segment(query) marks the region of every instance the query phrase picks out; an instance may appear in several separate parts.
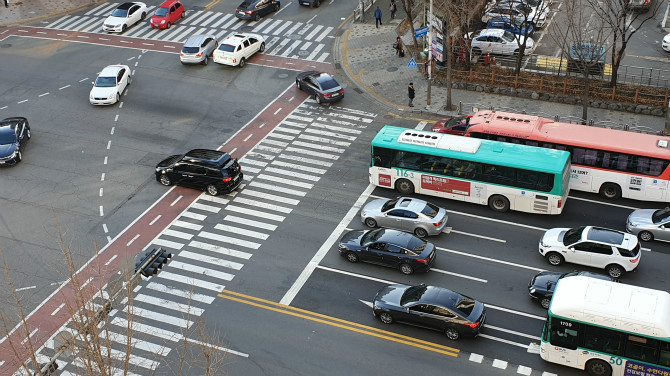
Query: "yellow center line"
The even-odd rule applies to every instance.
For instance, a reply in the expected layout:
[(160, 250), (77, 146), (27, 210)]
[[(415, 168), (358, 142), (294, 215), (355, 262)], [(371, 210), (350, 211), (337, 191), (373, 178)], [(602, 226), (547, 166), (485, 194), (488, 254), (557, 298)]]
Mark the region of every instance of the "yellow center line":
[[(349, 321), (289, 306), (263, 299), (227, 290), (223, 290), (219, 297), (230, 300), (289, 315), (360, 333), (419, 348), (455, 357), (457, 357), (461, 349), (458, 349), (402, 335)], [(257, 303), (253, 301), (262, 302)]]
[(204, 11), (208, 11), (213, 7), (218, 4), (221, 0), (213, 0), (205, 6)]

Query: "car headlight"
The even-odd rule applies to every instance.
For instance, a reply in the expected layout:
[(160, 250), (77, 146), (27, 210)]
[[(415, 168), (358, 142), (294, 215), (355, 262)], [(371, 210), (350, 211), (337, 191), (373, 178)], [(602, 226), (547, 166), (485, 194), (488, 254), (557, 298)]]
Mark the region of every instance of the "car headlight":
[(339, 249), (344, 251), (349, 250), (348, 247), (344, 246), (346, 245), (340, 244), (339, 245)]
[(111, 100), (112, 99), (114, 98), (115, 94), (109, 94), (107, 99)]
[(12, 159), (16, 157), (18, 153), (18, 150), (15, 150), (8, 158), (8, 159)]
[(537, 291), (536, 290), (535, 288), (531, 288), (529, 292), (532, 294), (533, 294)]
[(162, 20), (161, 23), (161, 24), (165, 24), (166, 20)]

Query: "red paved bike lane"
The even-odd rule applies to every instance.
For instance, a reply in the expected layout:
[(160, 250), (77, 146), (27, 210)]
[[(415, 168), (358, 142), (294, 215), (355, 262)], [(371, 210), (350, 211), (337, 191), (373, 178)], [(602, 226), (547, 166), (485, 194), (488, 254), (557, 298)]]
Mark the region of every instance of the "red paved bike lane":
[[(12, 375), (30, 358), (30, 354), (38, 351), (73, 315), (73, 307), (81, 307), (83, 301), (88, 301), (105, 286), (110, 277), (119, 271), (122, 261), (137, 254), (151, 244), (153, 240), (203, 193), (199, 191), (175, 187), (166, 193), (101, 250), (67, 282), (61, 286), (44, 301), (5, 337), (0, 340), (0, 375)], [(257, 144), (307, 98), (306, 94), (295, 87), (292, 80), (291, 85), (260, 113), (220, 147), (239, 159)], [(77, 42), (126, 48), (178, 53), (181, 44), (176, 43), (93, 33), (72, 32), (34, 27), (16, 26), (3, 31), (0, 35), (1, 40), (11, 36), (27, 37)], [(258, 54), (248, 62), (274, 68), (296, 70), (318, 70), (332, 73), (332, 65), (323, 63)]]

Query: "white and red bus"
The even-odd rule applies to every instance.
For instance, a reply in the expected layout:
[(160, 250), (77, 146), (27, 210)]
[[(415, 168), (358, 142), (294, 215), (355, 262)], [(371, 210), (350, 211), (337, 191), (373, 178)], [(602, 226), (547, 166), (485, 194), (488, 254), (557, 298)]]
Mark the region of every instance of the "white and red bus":
[(466, 136), (484, 139), (570, 151), (572, 166), (570, 188), (575, 190), (598, 193), (608, 199), (625, 198), (648, 201), (670, 202), (669, 184), (670, 178), (670, 137), (576, 124), (556, 122), (551, 119), (530, 115), (487, 110), (483, 110), (475, 113), (470, 120)]

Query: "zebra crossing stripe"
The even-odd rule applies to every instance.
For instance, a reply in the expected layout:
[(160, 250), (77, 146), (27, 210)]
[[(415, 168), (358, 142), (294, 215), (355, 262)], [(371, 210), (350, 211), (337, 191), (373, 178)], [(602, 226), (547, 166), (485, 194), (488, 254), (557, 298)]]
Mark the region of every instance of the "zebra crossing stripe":
[[(245, 172), (252, 174), (256, 174), (260, 172), (262, 170), (260, 169), (247, 166), (244, 168)], [(244, 180), (250, 180), (252, 177), (247, 174), (244, 176)]]
[[(308, 126), (305, 124), (298, 123), (291, 121), (285, 120), (280, 124), (285, 125), (293, 126), (301, 128), (305, 128)], [(286, 117), (288, 118), (292, 116), (290, 115)]]
[(294, 22), (292, 21), (286, 21), (283, 25), (276, 30), (275, 29), (274, 35), (279, 35)]
[(236, 238), (231, 237), (204, 231), (199, 233), (200, 237), (234, 245), (254, 249), (258, 249), (261, 245), (261, 244)]
[(192, 23), (204, 13), (202, 10), (192, 11), (194, 12), (189, 11), (188, 10), (187, 15), (185, 18), (185, 24), (191, 25)]
[[(313, 125), (320, 127), (317, 129), (310, 128), (305, 130), (307, 132), (315, 132), (319, 129), (324, 129), (345, 133), (360, 134), (363, 132), (361, 131), (356, 129), (346, 128), (338, 126), (335, 126), (323, 123), (314, 122)], [(321, 118), (320, 118), (316, 120), (321, 120)]]
[(230, 200), (221, 197), (208, 195), (203, 195), (197, 199), (200, 201), (207, 201), (214, 202), (219, 204), (226, 205), (229, 201)]
[(269, 24), (272, 20), (271, 18), (266, 18), (256, 24), (252, 30), (253, 33), (261, 33), (263, 28)]
[(266, 189), (274, 191), (293, 195), (303, 197), (306, 195), (306, 192), (293, 189), (290, 189), (273, 185), (266, 184), (255, 181), (254, 181), (249, 184), (249, 186), (251, 186)]
[(335, 160), (339, 159), (339, 156), (331, 154), (325, 153), (321, 153), (310, 150), (308, 150), (300, 148), (291, 147), (287, 147), (285, 151), (292, 152), (293, 152), (301, 154), (305, 154), (316, 157), (327, 159)]
[(182, 213), (180, 217), (184, 217), (193, 219), (201, 221), (205, 220), (207, 217), (207, 216), (200, 214), (195, 213), (187, 211), (186, 211)]
[(175, 242), (162, 239), (158, 239), (154, 240), (152, 244), (160, 246), (163, 246), (168, 248), (177, 250), (181, 250), (183, 246), (183, 244)]
[(305, 128), (305, 133), (310, 133), (317, 134), (322, 136), (326, 136), (334, 138), (344, 139), (350, 141), (354, 141), (358, 137), (349, 135), (334, 132), (326, 131), (325, 131), (321, 129), (317, 129), (307, 128), (306, 130)]
[(71, 30), (75, 28), (81, 28), (79, 29), (89, 26), (90, 21), (91, 22), (95, 22), (97, 20), (94, 18), (90, 18), (83, 16), (78, 20), (78, 21), (71, 24), (65, 29), (67, 30)]
[[(271, 165), (278, 166), (299, 171), (303, 171), (310, 172), (317, 174), (323, 174), (328, 170), (299, 165), (294, 163), (290, 163), (284, 162), (277, 160), (276, 160), (272, 162), (271, 161)], [(245, 189), (245, 193), (247, 192)]]
[(283, 169), (271, 167), (267, 167), (264, 172), (280, 174), (280, 175), (287, 176), (305, 180), (316, 181), (320, 180), (320, 176), (309, 175)]
[(281, 133), (273, 132), (269, 134), (268, 133), (267, 137), (283, 139), (283, 140), (287, 140), (291, 141), (295, 139), (295, 136), (283, 134)]
[(127, 346), (130, 345), (134, 349), (138, 349), (143, 350), (158, 356), (163, 356), (168, 355), (171, 350), (171, 348), (136, 338), (137, 337), (133, 335), (131, 339), (125, 335), (119, 333), (109, 332), (102, 329), (99, 334), (101, 338)]
[(299, 141), (294, 141), (291, 145), (299, 146), (307, 148), (312, 148), (320, 150), (328, 151), (338, 153), (342, 153), (346, 150), (345, 149), (332, 147), (323, 145), (317, 145), (310, 143)]
[(231, 215), (226, 215), (223, 220), (226, 221), (249, 226), (251, 227), (265, 229), (270, 231), (274, 231), (277, 227), (276, 225), (269, 224), (262, 222), (248, 219)]
[(326, 138), (307, 135), (301, 134), (303, 135), (298, 136), (299, 139), (302, 139), (317, 142), (326, 143), (341, 146), (347, 147), (351, 145), (351, 143), (350, 142), (333, 140)]
[(264, 174), (261, 174), (256, 177), (258, 179), (273, 181), (279, 183), (298, 187), (308, 189), (310, 189), (314, 186), (311, 183), (297, 182), (293, 180), (281, 178), (276, 176)]
[(218, 213), (221, 209), (222, 208), (212, 206), (210, 205), (201, 204), (197, 202), (196, 202), (192, 204), (191, 204), (189, 208), (193, 209), (197, 209), (214, 213)]
[(315, 39), (315, 42), (321, 42), (333, 29), (333, 27), (327, 27), (324, 32)]
[(112, 7), (116, 5), (116, 3), (104, 3), (92, 9), (85, 13), (85, 15), (91, 15), (104, 9), (108, 7)]
[(103, 25), (103, 22), (98, 19), (93, 21), (88, 27), (84, 28), (81, 30), (79, 31), (86, 32), (93, 32), (95, 28), (96, 29), (101, 30)]
[(175, 237), (182, 239), (189, 240), (195, 235), (187, 233), (186, 233), (179, 231), (168, 229), (161, 234), (164, 235)]
[[(206, 12), (206, 17), (203, 17), (204, 21), (199, 26), (205, 27), (206, 26), (215, 20), (217, 16), (216, 15), (214, 12)], [(200, 22), (195, 20), (194, 25)]]
[(292, 40), (288, 39), (282, 39), (280, 43), (273, 48), (266, 48), (266, 52), (268, 50), (272, 51), (273, 54), (275, 54), (275, 52), (278, 52), (284, 49), (284, 47)]
[(323, 161), (311, 158), (306, 158), (298, 156), (296, 156), (288, 154), (279, 154), (278, 158), (291, 160), (306, 164), (310, 164), (327, 167), (331, 167), (332, 166), (332, 162)]
[(273, 22), (271, 26), (270, 24), (266, 29), (261, 32), (264, 34), (270, 34), (271, 31), (278, 26), (284, 22), (283, 20), (274, 20), (274, 24)]
[[(76, 376), (90, 372), (92, 372), (95, 374), (103, 374), (99, 369), (96, 363), (86, 363), (80, 358), (73, 359), (71, 364), (76, 367), (86, 370), (84, 373), (79, 373), (73, 374), (67, 371), (58, 372), (60, 376)], [(140, 376), (140, 375), (108, 365), (106, 365), (104, 374), (131, 376)], [(63, 368), (65, 367), (59, 360), (59, 368)]]
[(285, 33), (282, 35), (286, 36), (290, 35), (294, 33), (296, 29), (300, 28), (303, 24), (302, 22), (298, 22)]
[[(295, 115), (293, 114), (291, 114), (286, 117), (288, 119), (292, 119), (304, 121), (310, 123), (314, 120), (313, 118)], [(286, 123), (286, 121), (282, 122), (285, 123)]]
[(286, 218), (283, 216), (277, 215), (264, 212), (240, 207), (233, 205), (228, 205), (226, 209), (229, 211), (245, 214), (262, 218), (274, 221), (281, 222)]
[(181, 275), (169, 272), (169, 271), (164, 270), (155, 277), (176, 282), (178, 282), (191, 287), (191, 288), (195, 288), (195, 287), (213, 291), (218, 293), (222, 291), (225, 287), (225, 286), (194, 278)]
[(296, 205), (301, 201), (294, 199), (288, 198), (263, 192), (253, 190), (248, 188), (244, 190), (243, 194), (264, 199), (287, 204), (292, 205)]
[(146, 288), (159, 292), (163, 294), (168, 294), (180, 297), (185, 299), (190, 302), (195, 301), (207, 304), (211, 304), (215, 299), (215, 297), (196, 293), (193, 293), (192, 291), (176, 289), (156, 282), (150, 281)]
[(214, 229), (222, 231), (231, 232), (240, 235), (265, 240), (268, 238), (268, 234), (250, 230), (240, 228), (228, 225), (220, 224), (216, 224)]
[(115, 317), (111, 322), (112, 325), (118, 326), (126, 329), (134, 333), (138, 333), (146, 334), (166, 340), (177, 342), (183, 340), (183, 335), (180, 333), (170, 331), (158, 328), (152, 325), (146, 325), (136, 321), (131, 322), (125, 319), (119, 317)]
[(182, 251), (179, 255), (180, 257), (184, 257), (192, 260), (199, 261), (218, 266), (236, 270), (240, 270), (244, 265), (240, 263), (230, 261), (223, 259), (210, 256), (206, 256), (192, 252)]
[(102, 346), (99, 348), (102, 356), (109, 357), (122, 362), (126, 362), (133, 365), (151, 370), (152, 371), (160, 364), (159, 362), (132, 354), (127, 354), (126, 351), (121, 351)]
[(222, 23), (229, 19), (232, 15), (233, 14), (224, 14), (223, 16), (222, 14), (218, 21), (211, 25), (211, 27), (217, 27)]
[(45, 28), (54, 28), (55, 25), (57, 25), (63, 21), (69, 18), (71, 16), (63, 16), (57, 20), (45, 26)]
[(263, 140), (261, 144), (264, 144), (275, 145), (283, 148), (287, 146), (289, 143), (281, 141), (269, 139), (267, 138)]
[[(171, 268), (181, 269), (181, 270), (193, 272), (200, 275), (206, 275), (215, 278), (228, 281), (232, 280), (234, 275), (227, 273), (209, 269), (204, 268), (200, 266), (188, 264), (183, 262), (177, 261), (171, 261), (167, 266)], [(196, 285), (199, 287), (201, 285)]]
[(175, 226), (191, 229), (194, 230), (199, 231), (201, 230), (203, 226), (202, 225), (194, 224), (192, 223), (179, 220), (177, 220), (171, 224)]
[(204, 309), (196, 307), (192, 305), (188, 305), (182, 304), (176, 302), (147, 295), (143, 294), (139, 294), (134, 297), (134, 302), (140, 302), (152, 305), (161, 307), (179, 312), (183, 316), (189, 317), (190, 315), (201, 316), (204, 311)]
[(326, 58), (331, 54), (329, 53), (323, 53), (319, 58), (314, 61), (319, 62), (324, 62)]
[(285, 57), (289, 57), (290, 55), (296, 47), (300, 45), (303, 42), (300, 40), (295, 40), (284, 53), (283, 53), (279, 56)]
[(238, 21), (239, 20), (235, 17), (234, 17), (231, 19), (222, 26), (223, 29), (227, 29), (234, 23)]
[(275, 131), (278, 131), (285, 132), (294, 134), (298, 134), (302, 131), (294, 129), (285, 127), (281, 125), (276, 128), (275, 127)]
[(73, 16), (73, 17), (65, 21), (65, 22), (58, 26), (59, 29), (68, 30), (69, 26), (72, 24), (76, 23), (81, 17), (82, 16)]
[[(245, 259), (250, 259), (252, 255), (251, 253), (235, 250), (228, 248), (198, 241), (192, 241), (187, 246), (197, 248), (204, 250), (224, 255)], [(214, 291), (221, 291), (221, 289), (217, 289), (219, 290)]]
[(318, 25), (305, 37), (306, 40), (310, 40), (325, 26), (319, 25)]

